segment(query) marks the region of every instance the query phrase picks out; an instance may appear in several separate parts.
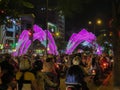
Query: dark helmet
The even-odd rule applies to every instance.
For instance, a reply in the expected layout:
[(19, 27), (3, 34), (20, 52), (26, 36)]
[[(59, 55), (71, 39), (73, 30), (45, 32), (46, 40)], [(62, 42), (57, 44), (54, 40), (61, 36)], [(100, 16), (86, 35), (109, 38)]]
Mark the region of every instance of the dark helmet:
[(34, 69), (37, 70), (42, 70), (43, 68), (43, 63), (40, 59), (39, 61), (35, 61), (34, 64)]

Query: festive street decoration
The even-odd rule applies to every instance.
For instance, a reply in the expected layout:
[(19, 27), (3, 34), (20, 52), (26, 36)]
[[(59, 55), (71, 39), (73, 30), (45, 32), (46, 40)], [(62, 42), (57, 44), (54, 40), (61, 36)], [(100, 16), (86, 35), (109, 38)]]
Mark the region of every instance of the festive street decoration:
[[(23, 30), (23, 31), (20, 36), (18, 40), (18, 41), (15, 52), (13, 52), (14, 57), (15, 56), (19, 56), (23, 55), (27, 53), (28, 49), (32, 43), (33, 42), (36, 40), (39, 40), (42, 45), (47, 48), (47, 53), (49, 54), (58, 55), (57, 47), (55, 43), (54, 39), (52, 35), (49, 31), (50, 30), (44, 30), (40, 27), (37, 25), (33, 25), (33, 28), (30, 30)], [(73, 33), (68, 42), (65, 53), (71, 55), (69, 54), (73, 54), (72, 53), (79, 44), (85, 41), (92, 44), (93, 47), (96, 53), (97, 54), (101, 54), (101, 47), (94, 41), (96, 41), (96, 37), (93, 33), (89, 32), (85, 29), (83, 29), (78, 33)], [(32, 40), (31, 38), (32, 36)]]

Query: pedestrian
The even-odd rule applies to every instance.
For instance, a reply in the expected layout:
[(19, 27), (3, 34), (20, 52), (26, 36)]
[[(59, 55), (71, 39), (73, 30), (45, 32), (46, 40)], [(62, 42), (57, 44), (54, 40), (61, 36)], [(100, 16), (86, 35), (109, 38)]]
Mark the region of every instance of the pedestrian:
[(35, 76), (30, 70), (31, 70), (31, 64), (26, 55), (24, 58), (23, 57), (21, 61), (20, 59), (20, 68), (19, 66), (20, 70), (16, 73), (16, 79), (18, 83), (18, 85), (17, 90), (37, 90), (37, 86)]
[[(40, 59), (39, 61), (35, 61), (35, 62), (33, 66), (34, 68), (33, 72), (36, 76), (36, 81), (37, 79), (36, 83), (37, 81), (37, 90), (46, 90), (46, 85), (45, 87), (46, 84), (50, 86), (51, 87), (55, 88), (59, 85), (56, 83), (52, 82), (46, 74), (47, 73), (42, 72), (43, 67), (43, 63)], [(49, 90), (48, 88), (47, 90)]]

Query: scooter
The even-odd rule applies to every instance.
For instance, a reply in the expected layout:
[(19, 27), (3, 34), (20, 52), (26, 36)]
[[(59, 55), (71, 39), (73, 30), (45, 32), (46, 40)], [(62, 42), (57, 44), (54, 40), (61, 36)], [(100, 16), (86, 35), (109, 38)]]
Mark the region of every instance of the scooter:
[(66, 90), (81, 90), (83, 89), (79, 86), (73, 85), (67, 85), (66, 88)]

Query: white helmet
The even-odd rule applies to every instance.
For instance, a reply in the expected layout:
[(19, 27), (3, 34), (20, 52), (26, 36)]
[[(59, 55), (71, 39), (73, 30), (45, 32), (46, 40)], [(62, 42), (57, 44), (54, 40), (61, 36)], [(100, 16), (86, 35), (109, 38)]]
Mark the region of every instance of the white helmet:
[(77, 57), (74, 57), (73, 62), (72, 60), (73, 65), (79, 65), (80, 64), (80, 60), (79, 56), (75, 56)]

